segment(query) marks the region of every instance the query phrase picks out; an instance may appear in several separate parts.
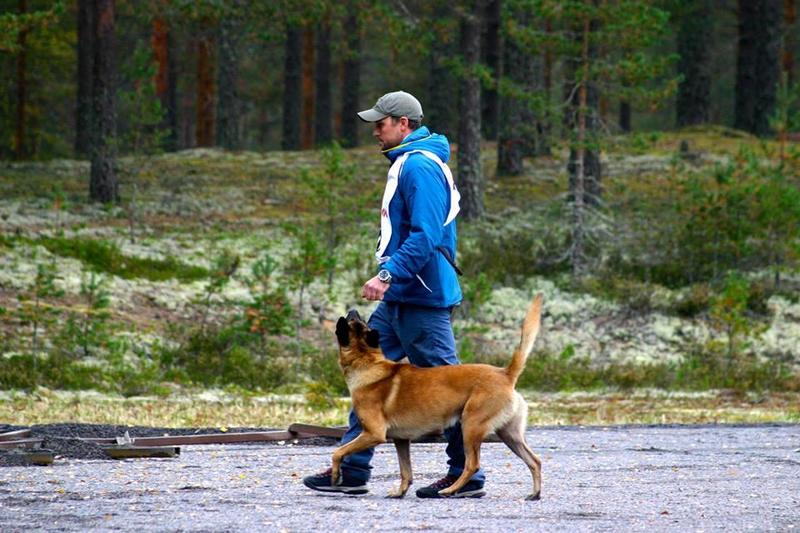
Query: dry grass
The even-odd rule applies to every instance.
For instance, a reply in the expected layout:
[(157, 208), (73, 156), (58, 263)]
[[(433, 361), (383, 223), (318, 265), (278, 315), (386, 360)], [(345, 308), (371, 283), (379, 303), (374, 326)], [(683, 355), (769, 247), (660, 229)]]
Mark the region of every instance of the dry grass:
[[(295, 422), (329, 425), (345, 425), (349, 403), (347, 399), (339, 400), (335, 408), (321, 409), (311, 407), (300, 397), (249, 397), (224, 395), (218, 398), (202, 395), (164, 398), (119, 398), (82, 393), (60, 394), (48, 392), (13, 396), (0, 400), (0, 420), (10, 424), (21, 425), (67, 422), (140, 425), (159, 427), (259, 427), (284, 428)], [(800, 423), (800, 393), (736, 394), (725, 392), (693, 393), (670, 393), (659, 391), (639, 391), (632, 393), (559, 393), (552, 394), (526, 393), (530, 406), (529, 421), (531, 425), (697, 424), (714, 423)]]

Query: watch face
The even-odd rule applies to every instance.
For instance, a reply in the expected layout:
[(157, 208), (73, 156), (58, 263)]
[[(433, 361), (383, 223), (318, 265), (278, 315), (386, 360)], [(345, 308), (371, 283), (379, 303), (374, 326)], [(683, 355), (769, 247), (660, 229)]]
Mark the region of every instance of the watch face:
[(387, 282), (391, 280), (391, 275), (388, 270), (380, 270), (378, 274), (378, 279), (383, 282)]

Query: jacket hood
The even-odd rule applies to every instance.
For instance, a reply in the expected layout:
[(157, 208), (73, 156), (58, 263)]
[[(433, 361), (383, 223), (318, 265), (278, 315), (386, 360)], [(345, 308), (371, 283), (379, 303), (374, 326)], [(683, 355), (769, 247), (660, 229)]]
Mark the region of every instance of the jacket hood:
[(383, 154), (393, 162), (400, 156), (405, 153), (416, 150), (422, 150), (429, 151), (435, 154), (440, 158), (442, 162), (447, 163), (450, 157), (450, 147), (446, 136), (430, 132), (426, 126), (422, 126), (405, 137), (400, 145)]

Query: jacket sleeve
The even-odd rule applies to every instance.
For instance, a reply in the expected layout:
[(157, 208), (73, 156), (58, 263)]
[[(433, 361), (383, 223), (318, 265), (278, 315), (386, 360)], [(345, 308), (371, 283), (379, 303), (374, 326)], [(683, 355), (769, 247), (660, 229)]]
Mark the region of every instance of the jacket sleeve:
[(383, 266), (396, 278), (401, 280), (413, 278), (418, 274), (433, 256), (441, 242), (448, 203), (448, 192), (444, 184), (444, 178), (438, 165), (421, 154), (414, 154), (405, 162), (399, 182), (399, 187), (410, 216), (410, 231), (408, 237)]

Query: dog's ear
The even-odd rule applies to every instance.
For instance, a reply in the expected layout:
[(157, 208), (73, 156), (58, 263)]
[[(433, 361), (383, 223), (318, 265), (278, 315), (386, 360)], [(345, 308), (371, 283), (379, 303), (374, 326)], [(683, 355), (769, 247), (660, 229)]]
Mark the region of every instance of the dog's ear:
[(366, 335), (365, 340), (367, 345), (373, 348), (379, 348), (379, 342), (380, 336), (378, 331), (373, 329), (369, 331)]
[(344, 317), (340, 317), (337, 323), (336, 328), (336, 333), (337, 339), (340, 345), (344, 347), (349, 345), (349, 326), (347, 321)]

